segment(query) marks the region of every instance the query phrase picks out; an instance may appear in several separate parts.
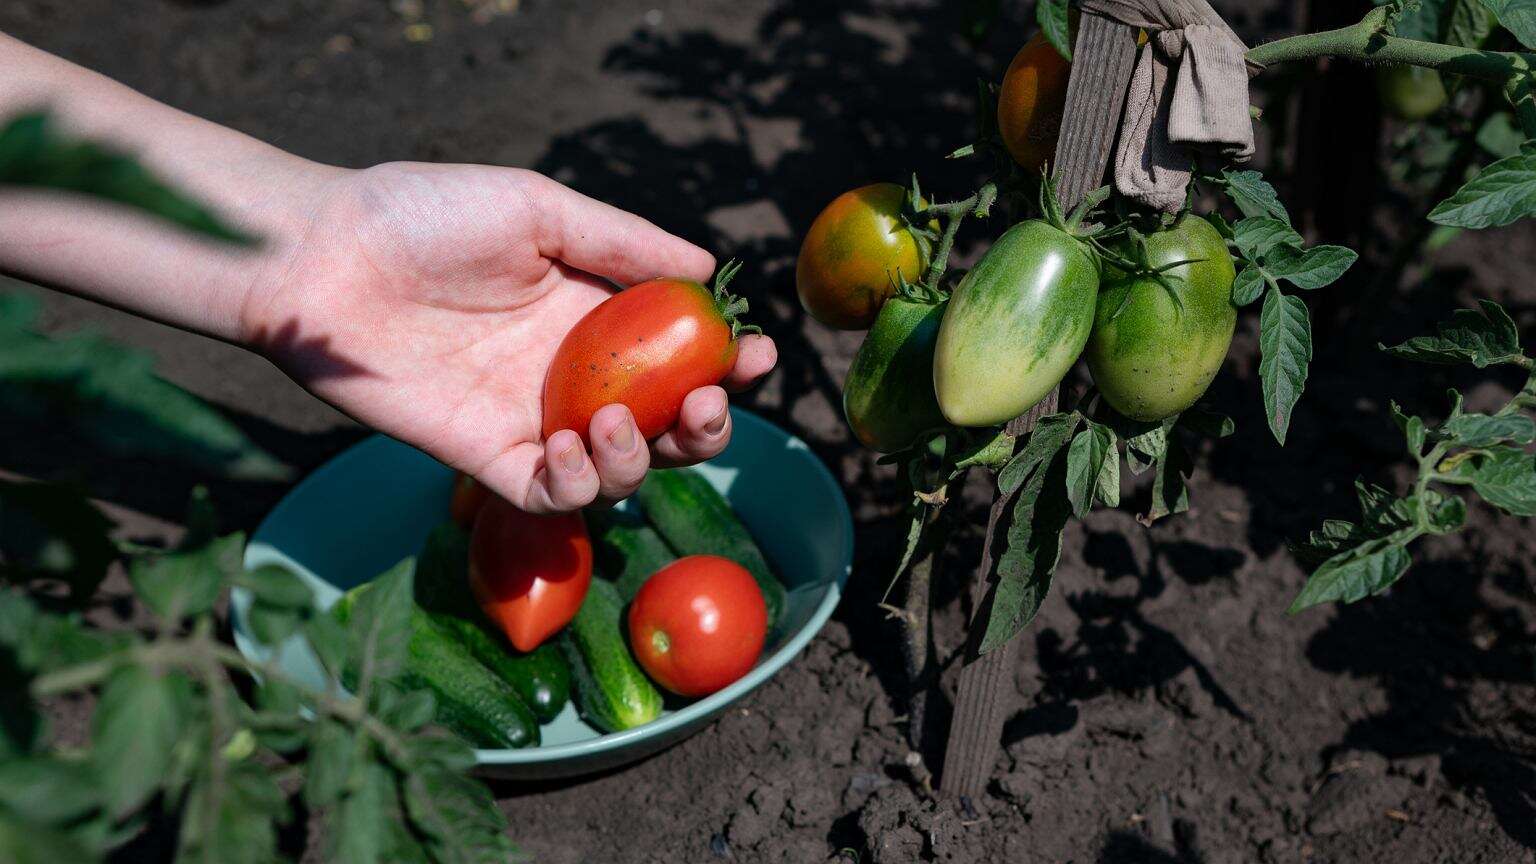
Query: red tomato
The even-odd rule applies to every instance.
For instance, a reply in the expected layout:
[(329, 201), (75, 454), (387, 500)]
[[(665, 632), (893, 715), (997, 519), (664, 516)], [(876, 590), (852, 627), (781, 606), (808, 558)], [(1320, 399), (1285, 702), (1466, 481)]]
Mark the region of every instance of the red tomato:
[(746, 304), (723, 290), (736, 269), (728, 264), (717, 278), (714, 291), (695, 281), (671, 278), (656, 279), (620, 291), (590, 311), (567, 334), (555, 354), (545, 380), (543, 398), (543, 433), (546, 438), (561, 429), (573, 429), (588, 443), (589, 422), (600, 407), (618, 402), (629, 408), (643, 437), (651, 440), (676, 424), (684, 397), (694, 389), (719, 383), (733, 367), (738, 351), (736, 315), (746, 310)]
[(576, 615), (591, 582), (593, 554), (585, 523), (579, 512), (547, 517), (526, 513), (499, 496), (490, 496), (480, 511), (471, 534), (469, 572), (470, 585), (480, 606), (519, 651), (530, 652), (566, 625)]
[(490, 495), (489, 490), (469, 475), (459, 471), (455, 477), (449, 511), (451, 519), (466, 529), (472, 528), (477, 515)]
[(1070, 65), (1042, 34), (1037, 34), (1022, 47), (1008, 67), (998, 98), (998, 127), (1005, 145), (1019, 165), (1031, 172), (1038, 172), (1046, 161), (1053, 157), (1065, 107)]
[(847, 191), (833, 200), (817, 216), (803, 240), (796, 263), (796, 290), (803, 308), (821, 323), (837, 329), (853, 330), (870, 328), (884, 302), (896, 291), (895, 278), (898, 273), (909, 282), (918, 283), (929, 265), (928, 242), (910, 230), (902, 214), (908, 191), (895, 183), (876, 183)]
[(680, 696), (697, 697), (718, 691), (748, 673), (760, 655), (766, 636), (767, 608), (756, 582), (745, 568), (726, 558), (709, 555), (695, 555), (679, 559), (656, 572), (642, 586), (629, 608), (628, 629), (631, 646), (641, 666), (659, 685)]

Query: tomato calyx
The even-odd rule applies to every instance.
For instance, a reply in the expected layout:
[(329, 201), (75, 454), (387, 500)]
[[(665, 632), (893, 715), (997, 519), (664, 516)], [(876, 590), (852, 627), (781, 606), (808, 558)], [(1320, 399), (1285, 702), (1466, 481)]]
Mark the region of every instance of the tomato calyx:
[(739, 260), (733, 259), (720, 268), (713, 281), (712, 294), (715, 305), (719, 313), (729, 326), (732, 340), (744, 333), (759, 334), (763, 331), (758, 325), (744, 323), (741, 318), (749, 309), (749, 303), (746, 298), (729, 293), (726, 288), (743, 266)]

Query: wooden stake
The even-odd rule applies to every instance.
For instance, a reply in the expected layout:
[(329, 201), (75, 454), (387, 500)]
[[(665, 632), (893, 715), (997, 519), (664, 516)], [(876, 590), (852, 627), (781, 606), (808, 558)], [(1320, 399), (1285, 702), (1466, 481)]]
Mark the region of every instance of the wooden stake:
[[(995, 538), (1006, 526), (1013, 500), (998, 496), (991, 507), (981, 559), (973, 586), (973, 615), (943, 767), (941, 790), (948, 796), (974, 799), (984, 790), (1001, 746), (1001, 733), (1007, 710), (1013, 703), (1013, 680), (1021, 640), (1020, 636), (985, 655), (977, 656), (995, 578)], [(1058, 195), (1065, 210), (1075, 206), (1090, 191), (1102, 184), (1120, 119), (1136, 53), (1134, 28), (1086, 13), (1081, 18), (1057, 152)], [(1018, 436), (1030, 431), (1038, 418), (1056, 411), (1058, 394), (1054, 389), (1045, 399), (1008, 424), (1008, 431)]]

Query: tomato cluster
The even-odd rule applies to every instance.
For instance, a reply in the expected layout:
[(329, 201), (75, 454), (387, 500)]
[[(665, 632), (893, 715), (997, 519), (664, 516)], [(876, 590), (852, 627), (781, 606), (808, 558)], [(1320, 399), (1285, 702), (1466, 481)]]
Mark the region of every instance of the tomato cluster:
[[(799, 298), (810, 315), (838, 329), (870, 328), (844, 383), (844, 409), (849, 426), (862, 444), (881, 453), (904, 450), (945, 426), (992, 427), (1023, 413), (1055, 387), (1082, 356), (1105, 403), (1132, 420), (1155, 421), (1183, 412), (1205, 392), (1227, 352), (1237, 314), (1230, 297), (1235, 268), (1225, 240), (1210, 222), (1191, 214), (1140, 233), (1123, 232), (1119, 241), (1088, 243), (1076, 225), (1049, 207), (1046, 218), (1021, 221), (1005, 231), (945, 299), (932, 285), (909, 289), (928, 266), (929, 244), (937, 234), (924, 202), (894, 183), (877, 183), (841, 194), (815, 219), (802, 244), (796, 272)], [(997, 127), (1001, 144), (1025, 174), (1037, 175), (1054, 155), (1071, 66), (1043, 36), (1035, 36), (1013, 57), (998, 93)]]

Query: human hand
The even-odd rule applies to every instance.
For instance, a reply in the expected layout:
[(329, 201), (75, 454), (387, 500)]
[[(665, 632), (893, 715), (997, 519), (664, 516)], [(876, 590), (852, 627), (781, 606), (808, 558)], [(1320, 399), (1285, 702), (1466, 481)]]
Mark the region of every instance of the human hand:
[(686, 396), (678, 425), (646, 445), (624, 405), (605, 406), (591, 420), (589, 455), (576, 431), (562, 430), (540, 441), (542, 388), (549, 362), (568, 329), (614, 290), (602, 278), (626, 285), (663, 275), (706, 281), (714, 269), (713, 256), (639, 218), (591, 199), (533, 172), (483, 166), (397, 163), (330, 175), (318, 188), (307, 226), (292, 247), (260, 270), (241, 306), (240, 339), (265, 354), (306, 388), (358, 420), (415, 446), (475, 478), (522, 509), (543, 514), (620, 500), (634, 491), (648, 468), (691, 464), (719, 454), (731, 436), (726, 391), (748, 387), (773, 367), (777, 352), (771, 338), (743, 335), (736, 365), (721, 387), (702, 387)]

